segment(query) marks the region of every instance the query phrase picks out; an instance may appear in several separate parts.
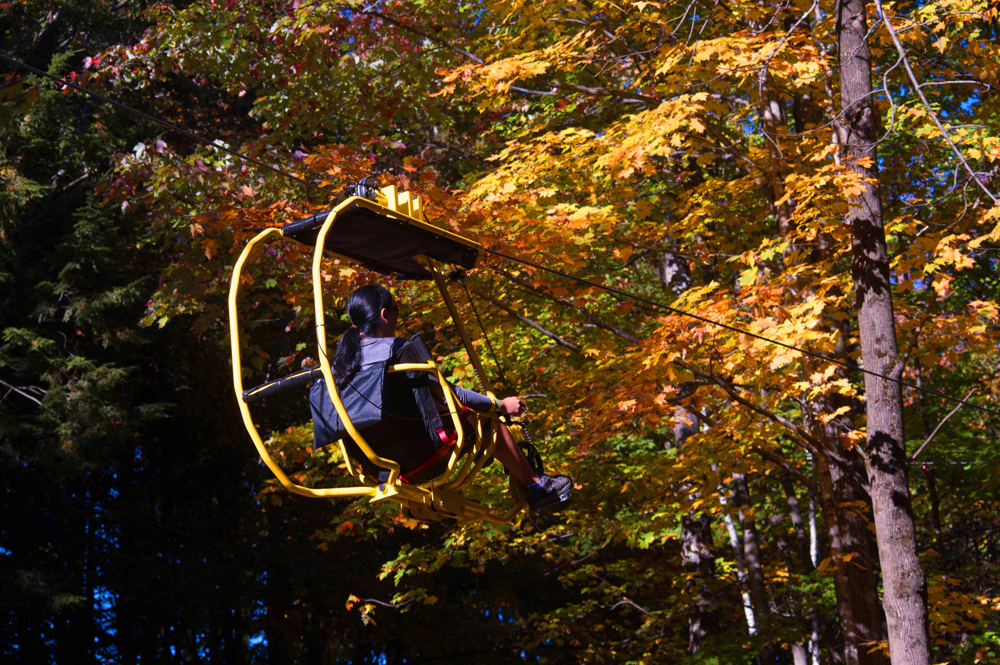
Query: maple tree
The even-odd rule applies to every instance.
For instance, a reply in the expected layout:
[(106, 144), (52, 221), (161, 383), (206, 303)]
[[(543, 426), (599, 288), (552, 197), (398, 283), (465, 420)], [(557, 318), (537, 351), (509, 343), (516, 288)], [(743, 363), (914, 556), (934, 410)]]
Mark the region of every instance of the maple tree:
[[(149, 626), (180, 626), (206, 638), (122, 640), (122, 653), (241, 652), (279, 660), (398, 662), (473, 652), (500, 662), (530, 657), (553, 662), (652, 662), (975, 663), (997, 658), (1000, 600), (996, 590), (997, 416), (915, 390), (916, 384), (996, 410), (997, 264), (1000, 138), (993, 89), (1000, 75), (996, 4), (967, 0), (926, 3), (562, 2), (287, 3), (258, 0), (128, 7), (139, 29), (94, 47), (87, 40), (57, 72), (315, 184), (308, 188), (217, 149), (89, 107), (88, 149), (93, 219), (114, 220), (128, 236), (101, 235), (120, 257), (138, 246), (156, 283), (126, 281), (147, 303), (127, 334), (62, 298), (84, 299), (78, 286), (44, 308), (86, 318), (80, 341), (121, 340), (137, 364), (155, 343), (178, 354), (157, 369), (198, 392), (177, 407), (212, 434), (193, 435), (175, 418), (176, 434), (227, 460), (227, 479), (241, 494), (218, 515), (240, 523), (231, 552), (246, 578), (226, 580), (238, 615), (221, 615), (202, 597), (142, 615)], [(423, 197), (429, 217), (497, 250), (647, 298), (640, 302), (493, 254), (484, 255), (457, 293), (503, 390), (528, 396), (530, 425), (551, 467), (578, 479), (573, 504), (557, 516), (522, 517), (513, 528), (414, 525), (384, 507), (291, 498), (257, 469), (225, 386), (225, 299), (232, 262), (255, 232), (331, 206), (332, 192), (371, 173)], [(274, 244), (253, 261), (244, 312), (248, 381), (287, 373), (315, 351), (307, 254), (291, 244)], [(0, 380), (78, 394), (79, 413), (24, 400), (4, 423), (27, 423), (37, 409), (83, 430), (50, 427), (54, 441), (92, 441), (99, 404), (123, 404), (113, 358), (86, 371), (105, 377), (103, 387), (80, 389), (57, 332), (31, 326), (18, 304), (5, 306)], [(311, 452), (304, 397), (284, 394), (261, 411), (276, 459), (302, 483), (347, 482), (338, 454)], [(43, 184), (63, 158), (47, 155), (35, 172), (23, 162), (30, 149), (14, 143), (4, 152), (4, 229), (21, 253), (32, 247), (28, 219), (60, 192)], [(422, 332), (455, 380), (476, 387), (446, 311), (425, 283), (390, 283), (401, 300), (405, 331)], [(74, 97), (12, 73), (4, 83), (5, 132), (24, 137)], [(130, 501), (173, 504), (172, 515), (199, 525), (197, 485), (168, 476), (152, 502), (129, 489)], [(324, 276), (334, 326), (345, 296), (360, 284), (386, 279), (331, 259)], [(150, 472), (109, 443), (106, 465), (133, 480)], [(129, 424), (160, 464), (178, 463), (142, 421)], [(474, 491), (487, 501), (503, 501), (503, 472), (490, 467)], [(129, 581), (106, 578), (123, 627)], [(25, 3), (0, 10), (47, 26), (43, 8)], [(450, 623), (469, 627), (438, 645), (420, 638)], [(204, 582), (175, 548), (179, 580)], [(220, 467), (184, 460), (203, 483)], [(107, 474), (99, 484), (107, 498), (126, 485)], [(107, 523), (132, 526), (125, 514), (101, 508)], [(103, 267), (95, 271), (112, 286), (126, 278)], [(100, 631), (77, 602), (86, 636)], [(204, 414), (197, 400), (225, 405), (219, 414)], [(26, 480), (11, 462), (4, 470), (28, 492)], [(132, 535), (122, 547), (146, 550), (143, 535)], [(149, 387), (149, 405), (174, 399)], [(25, 436), (6, 424), (5, 441)], [(96, 597), (92, 586), (65, 595)]]

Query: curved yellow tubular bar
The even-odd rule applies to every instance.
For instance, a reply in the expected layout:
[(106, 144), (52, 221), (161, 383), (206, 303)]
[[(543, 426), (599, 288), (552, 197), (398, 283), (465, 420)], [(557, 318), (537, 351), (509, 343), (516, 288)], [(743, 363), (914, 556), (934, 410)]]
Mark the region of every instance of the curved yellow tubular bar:
[(354, 466), (354, 460), (349, 455), (344, 444), (343, 439), (338, 439), (337, 444), (343, 456), (344, 462), (350, 476), (359, 482), (369, 487), (377, 487), (379, 483), (375, 480), (369, 479)]
[(334, 208), (327, 216), (317, 236), (312, 270), (319, 362), (331, 400), (341, 420), (349, 434), (372, 463), (391, 471), (386, 484), (394, 485), (400, 473), (399, 463), (378, 456), (354, 426), (340, 398), (334, 382), (332, 371), (328, 356), (328, 349), (325, 325), (325, 313), (322, 289), (323, 280), (321, 271), (326, 237), (339, 211), (353, 203), (357, 197), (352, 197)]
[(490, 439), (483, 431), (481, 418), (477, 418), (476, 433), (472, 447), (463, 458), (462, 464), (457, 471), (448, 474), (444, 474), (432, 482), (433, 486), (448, 490), (460, 490), (469, 485), (477, 473), (485, 464), (495, 447), (496, 441), (493, 432), (489, 429)]
[(239, 336), (237, 302), (243, 267), (256, 245), (271, 235), (282, 235), (279, 228), (269, 228), (254, 237), (243, 250), (234, 268), (228, 299), (230, 319), (233, 377), (236, 398), (246, 427), (262, 460), (285, 488), (289, 491), (299, 495), (319, 498), (374, 495), (375, 491), (370, 488), (331, 488), (315, 489), (295, 484), (271, 458), (252, 420), (248, 404), (242, 399), (243, 385)]
[(468, 486), (488, 460), (496, 445), (497, 430), (492, 425), (484, 432), (484, 423), (495, 419), (494, 414), (478, 414), (476, 421), (476, 434), (472, 448), (465, 457), (462, 465), (456, 473), (442, 476), (434, 482), (434, 486), (440, 486), (444, 489), (455, 490), (461, 490)]
[(387, 373), (393, 373), (411, 371), (425, 371), (430, 372), (434, 370), (434, 366), (428, 363), (398, 363), (387, 368)]
[(455, 490), (463, 490), (470, 484), (488, 460), (496, 445), (497, 432), (491, 421), (489, 428), (484, 431), (484, 423), (483, 419), (477, 419), (477, 436), (476, 443), (468, 455), (462, 468), (451, 479), (445, 478), (441, 484), (444, 489)]
[(509, 490), (514, 498), (514, 505), (505, 514), (498, 516), (492, 516), (485, 518), (488, 521), (501, 524), (510, 522), (527, 504), (527, 501), (523, 489), (515, 478), (512, 475), (509, 480)]

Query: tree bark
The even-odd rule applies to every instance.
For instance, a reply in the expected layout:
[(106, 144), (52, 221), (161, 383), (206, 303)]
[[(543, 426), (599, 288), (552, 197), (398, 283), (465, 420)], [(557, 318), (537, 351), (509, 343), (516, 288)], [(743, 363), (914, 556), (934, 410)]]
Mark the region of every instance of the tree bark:
[[(876, 148), (878, 120), (872, 98), (871, 55), (867, 42), (866, 0), (842, 0), (836, 18), (843, 118), (839, 128), (843, 163), (866, 180), (859, 196), (849, 199), (847, 219), (852, 235), (852, 277), (855, 293), (863, 367), (885, 377), (900, 378), (903, 368), (897, 349), (888, 257), (882, 215)], [(884, 589), (883, 604), (887, 620), (890, 653), (894, 665), (927, 665), (930, 661), (925, 577), (917, 553), (903, 431), (902, 391), (898, 382), (868, 374), (864, 375), (867, 415), (867, 465)]]
[(770, 609), (763, 570), (756, 522), (753, 514), (745, 475), (741, 473), (733, 473), (734, 505), (738, 508), (743, 530), (744, 558), (746, 565), (747, 579), (758, 635), (760, 640), (759, 663), (775, 663), (777, 652), (774, 643)]
[(799, 643), (792, 643), (791, 648), (793, 664), (796, 665), (808, 665), (808, 653), (805, 647)]
[[(662, 287), (677, 296), (687, 290), (691, 285), (690, 261), (684, 256), (674, 251), (667, 250), (662, 252), (655, 266), (658, 278)], [(668, 233), (662, 238), (663, 245), (669, 247), (675, 246), (673, 240)], [(667, 222), (669, 223), (669, 216)]]
[[(878, 605), (877, 586), (871, 554), (870, 537), (866, 522), (858, 512), (858, 507), (866, 504), (866, 498), (851, 468), (838, 461), (830, 462), (825, 454), (819, 453), (815, 458), (822, 507), (832, 562), (838, 613), (842, 636), (844, 665), (882, 665), (887, 661), (880, 650), (870, 651), (870, 643), (882, 640), (881, 619)], [(851, 454), (841, 450), (841, 454)]]
[(752, 601), (749, 594), (746, 590), (747, 586), (746, 569), (742, 546), (732, 516), (726, 511), (723, 516), (737, 568), (737, 581), (740, 586), (742, 604), (749, 634), (756, 635), (756, 621), (753, 610)]
[[(788, 568), (793, 571), (796, 567), (810, 574), (815, 568), (810, 552), (810, 542), (807, 535), (800, 504), (792, 478), (785, 475), (782, 480), (782, 485), (785, 492), (792, 526), (795, 539), (795, 553), (800, 560)], [(818, 623), (816, 609), (810, 604), (809, 616), (811, 617), (810, 636), (804, 643), (793, 642), (790, 644), (794, 665), (807, 665), (810, 656), (818, 636)]]
[[(701, 649), (706, 638), (717, 633), (719, 628), (718, 613), (708, 587), (716, 575), (715, 557), (713, 550), (711, 519), (710, 515), (691, 513), (681, 518), (681, 556), (683, 569), (690, 574), (689, 590), (695, 598), (689, 615), (689, 653), (696, 653)], [(674, 445), (679, 448), (685, 440), (699, 431), (699, 420), (695, 413), (679, 408), (675, 414)]]
[(812, 572), (814, 568), (810, 554), (810, 546), (803, 519), (801, 509), (792, 478), (785, 476), (782, 480), (782, 485), (785, 492), (792, 526), (796, 541), (795, 549), (800, 561), (801, 568), (807, 572)]
[(719, 623), (716, 609), (707, 588), (707, 582), (715, 578), (715, 558), (712, 549), (711, 519), (707, 514), (692, 514), (682, 517), (681, 531), (682, 549), (682, 562), (684, 570), (692, 574), (694, 578), (691, 590), (695, 598), (689, 617), (689, 653), (696, 653), (701, 649), (706, 638), (718, 632)]
[(778, 131), (787, 125), (785, 105), (775, 87), (764, 69), (759, 83), (761, 124), (769, 156), (768, 165), (768, 177), (771, 201), (775, 214), (779, 232), (783, 237), (791, 231), (792, 202), (781, 200), (785, 197), (784, 173), (785, 169), (778, 143)]

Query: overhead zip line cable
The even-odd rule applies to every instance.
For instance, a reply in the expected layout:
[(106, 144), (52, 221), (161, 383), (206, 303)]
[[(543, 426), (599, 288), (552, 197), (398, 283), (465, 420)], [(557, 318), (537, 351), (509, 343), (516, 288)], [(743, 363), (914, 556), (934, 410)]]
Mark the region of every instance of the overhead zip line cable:
[[(838, 365), (850, 371), (856, 371), (942, 398), (953, 403), (968, 406), (978, 411), (1000, 417), (1000, 411), (981, 406), (930, 388), (923, 387), (789, 344), (658, 302), (644, 297), (496, 250), (483, 246), (484, 251), (499, 257), (541, 270), (644, 304), (709, 324), (811, 357)], [(337, 194), (328, 189), (202, 137), (178, 126), (133, 108), (76, 84), (43, 71), (1, 53), (0, 59), (38, 75), (96, 98), (117, 108), (138, 116), (204, 144), (212, 146), (229, 154), (310, 188), (315, 189), (332, 196)]]
[(838, 365), (850, 371), (856, 371), (896, 383), (900, 385), (940, 397), (957, 404), (966, 405), (985, 413), (1000, 417), (1000, 412), (949, 395), (933, 389), (923, 387), (855, 365), (770, 338), (724, 323), (683, 310), (619, 289), (517, 257), (483, 246), (484, 251), (499, 257), (541, 270), (597, 288), (604, 291), (712, 325), (811, 357)]

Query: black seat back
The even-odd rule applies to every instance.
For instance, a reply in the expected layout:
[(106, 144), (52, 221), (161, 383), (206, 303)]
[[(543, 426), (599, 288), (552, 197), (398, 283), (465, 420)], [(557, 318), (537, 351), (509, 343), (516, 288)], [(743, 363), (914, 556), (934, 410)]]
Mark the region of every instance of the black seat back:
[[(446, 470), (448, 455), (410, 477), (407, 472), (422, 466), (444, 445), (444, 424), (434, 404), (434, 393), (441, 389), (429, 379), (429, 373), (418, 371), (387, 373), (387, 367), (400, 362), (413, 363), (426, 362), (431, 353), (417, 334), (390, 360), (373, 364), (359, 371), (350, 382), (338, 391), (351, 422), (378, 456), (397, 462), (408, 481), (417, 484), (433, 479)], [(326, 384), (321, 378), (312, 385), (309, 398), (314, 426), (314, 448), (319, 448), (343, 439), (348, 455), (360, 465), (366, 474), (376, 478), (383, 469), (372, 463), (348, 433), (330, 399)]]

